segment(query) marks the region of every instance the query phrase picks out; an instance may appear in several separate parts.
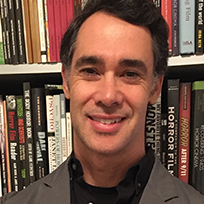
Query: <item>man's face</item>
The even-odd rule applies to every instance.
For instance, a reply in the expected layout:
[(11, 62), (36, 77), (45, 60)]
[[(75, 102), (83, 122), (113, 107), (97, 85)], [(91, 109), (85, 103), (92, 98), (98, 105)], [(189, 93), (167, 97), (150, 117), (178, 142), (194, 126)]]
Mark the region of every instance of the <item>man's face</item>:
[(154, 90), (152, 90), (153, 76), (153, 61), (152, 44), (150, 32), (146, 28), (132, 25), (124, 21), (110, 15), (99, 12), (94, 14), (85, 21), (80, 29), (76, 43), (76, 49), (74, 53), (69, 78), (69, 86), (67, 86), (67, 81), (64, 69), (62, 73), (64, 90), (66, 97), (70, 99), (70, 108), (74, 133), (74, 145), (75, 151), (83, 151), (90, 150), (94, 152), (105, 154), (113, 154), (126, 151), (132, 151), (136, 148), (140, 148), (144, 151), (144, 130), (146, 110), (148, 102), (154, 103), (158, 96), (161, 88), (162, 78), (158, 79)]

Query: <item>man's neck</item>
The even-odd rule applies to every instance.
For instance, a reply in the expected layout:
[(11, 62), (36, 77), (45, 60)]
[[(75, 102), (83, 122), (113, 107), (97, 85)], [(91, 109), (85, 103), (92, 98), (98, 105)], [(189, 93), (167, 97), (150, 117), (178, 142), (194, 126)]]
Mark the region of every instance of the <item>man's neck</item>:
[(118, 183), (124, 178), (126, 173), (129, 168), (137, 163), (143, 158), (145, 154), (145, 150), (141, 151), (141, 149), (137, 152), (135, 149), (133, 154), (128, 153), (128, 156), (125, 154), (107, 155), (103, 154), (99, 154), (91, 152), (86, 152), (86, 154), (80, 154), (80, 152), (75, 151), (75, 155), (77, 159), (79, 159), (82, 165), (84, 174), (84, 180), (89, 184), (94, 186), (105, 187), (112, 187), (117, 186)]

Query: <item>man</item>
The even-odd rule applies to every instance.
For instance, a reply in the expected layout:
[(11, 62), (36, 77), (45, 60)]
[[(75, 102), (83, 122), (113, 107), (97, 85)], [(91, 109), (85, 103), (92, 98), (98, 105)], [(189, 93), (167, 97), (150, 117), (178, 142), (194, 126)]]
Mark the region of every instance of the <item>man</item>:
[(86, 203), (107, 204), (111, 203), (120, 204), (147, 204), (176, 203), (181, 204), (194, 203), (198, 204), (204, 202), (204, 197), (197, 192), (193, 188), (176, 178), (171, 176), (160, 163), (151, 149), (145, 149), (144, 138), (145, 120), (147, 104), (155, 102), (160, 93), (164, 74), (167, 68), (168, 45), (167, 41), (168, 37), (167, 25), (150, 0), (91, 0), (66, 32), (62, 41), (61, 52), (63, 87), (65, 95), (70, 101), (70, 108), (74, 133), (74, 153), (55, 172), (40, 180), (18, 193), (12, 193), (3, 197), (0, 203), (12, 204), (17, 203), (25, 204), (50, 203), (69, 203), (76, 204)]

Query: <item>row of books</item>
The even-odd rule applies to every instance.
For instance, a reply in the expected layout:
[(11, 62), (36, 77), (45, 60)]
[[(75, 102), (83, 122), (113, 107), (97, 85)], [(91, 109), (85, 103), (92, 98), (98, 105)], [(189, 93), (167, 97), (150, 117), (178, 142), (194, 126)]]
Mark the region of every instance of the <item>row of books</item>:
[(34, 0), (30, 1), (24, 0), (18, 0), (14, 1), (8, 0), (0, 0), (0, 17), (1, 15), (0, 28), (0, 64), (12, 64), (35, 63), (58, 62), (60, 61), (59, 56), (60, 45), (62, 37), (74, 17), (81, 9), (85, 5), (85, 0)]
[[(204, 195), (204, 81), (186, 82), (182, 82), (178, 79), (168, 79), (167, 84), (166, 93), (158, 99), (157, 103), (148, 106), (146, 121), (146, 144), (151, 146), (155, 151), (155, 152), (169, 172), (171, 174), (190, 184)], [(167, 100), (167, 104), (163, 104), (165, 100)]]
[(26, 187), (35, 181), (54, 171), (67, 157), (72, 152), (72, 130), (68, 101), (66, 101), (61, 85), (54, 85), (46, 84), (44, 88), (35, 88), (31, 87), (29, 82), (24, 82), (22, 88), (22, 95), (12, 95), (0, 96), (0, 138), (1, 174), (1, 183), (2, 189), (1, 194), (4, 195), (9, 192), (14, 191), (18, 191)]
[(159, 8), (169, 27), (169, 50), (170, 56), (186, 55), (193, 54), (203, 54), (204, 51), (203, 34), (204, 29), (203, 24), (204, 17), (203, 14), (203, 4), (204, 4), (203, 0), (152, 0), (158, 8)]

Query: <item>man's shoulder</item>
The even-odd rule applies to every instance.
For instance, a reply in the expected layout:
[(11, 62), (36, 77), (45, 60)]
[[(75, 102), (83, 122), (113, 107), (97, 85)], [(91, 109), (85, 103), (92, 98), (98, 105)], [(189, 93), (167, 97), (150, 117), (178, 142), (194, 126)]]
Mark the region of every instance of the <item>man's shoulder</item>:
[(57, 203), (59, 200), (61, 204), (65, 200), (70, 199), (69, 196), (69, 177), (68, 166), (67, 168), (68, 161), (65, 161), (62, 165), (53, 172), (50, 174), (28, 186), (27, 188), (18, 192), (12, 192), (7, 194), (0, 199), (0, 204), (14, 204), (18, 203), (25, 204), (34, 204), (43, 203), (41, 204), (48, 203)]
[[(153, 199), (151, 203), (157, 203), (157, 204), (166, 202), (173, 203), (185, 204), (204, 203), (204, 196), (202, 195), (191, 186), (190, 185), (171, 175), (170, 174), (157, 158), (156, 157), (155, 163), (150, 176), (148, 183), (144, 192), (144, 200), (146, 200), (145, 196), (146, 198), (148, 195), (148, 199)], [(155, 201), (157, 202), (153, 202), (153, 200)]]

